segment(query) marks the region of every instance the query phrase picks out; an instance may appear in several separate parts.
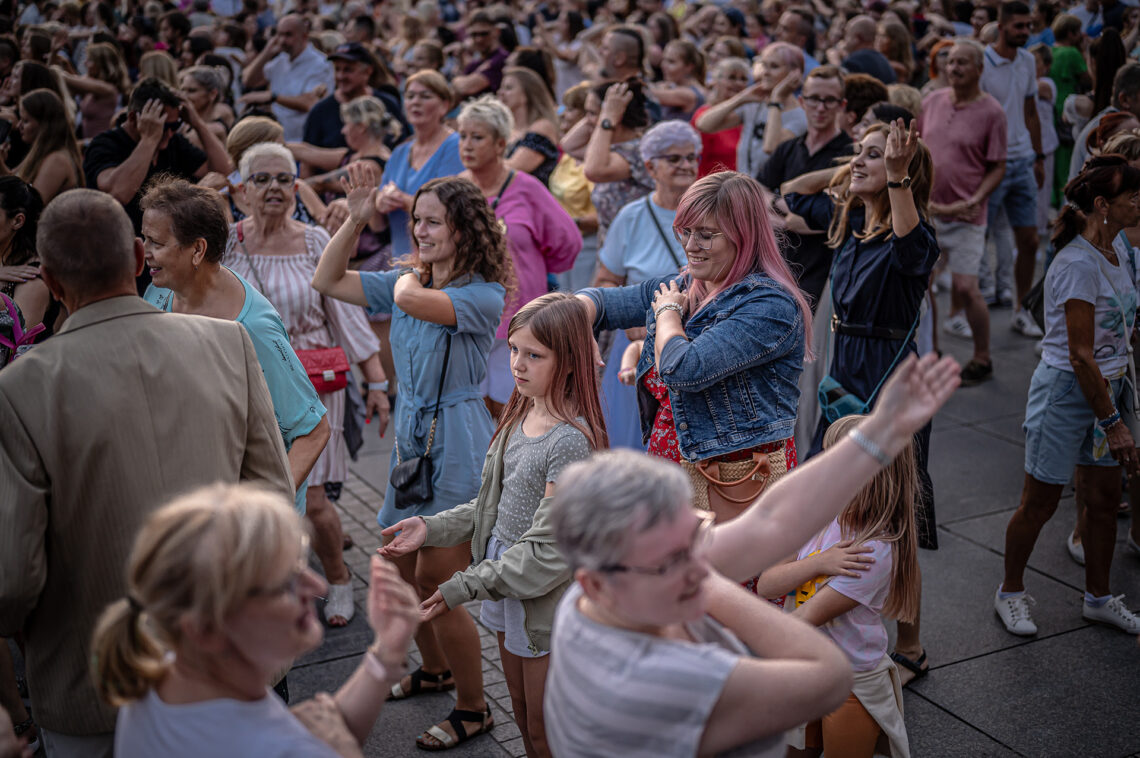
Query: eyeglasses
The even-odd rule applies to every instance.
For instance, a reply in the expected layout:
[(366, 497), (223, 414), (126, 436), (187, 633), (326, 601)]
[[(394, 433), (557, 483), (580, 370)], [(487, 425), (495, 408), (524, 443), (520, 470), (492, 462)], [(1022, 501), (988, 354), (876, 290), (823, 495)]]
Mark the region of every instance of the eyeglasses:
[(823, 98), (818, 96), (813, 95), (803, 97), (803, 102), (812, 107), (816, 107), (823, 106), (829, 109), (837, 106), (844, 101), (840, 98), (832, 97)]
[(634, 573), (659, 577), (664, 576), (693, 560), (707, 549), (711, 541), (715, 519), (711, 512), (703, 511), (699, 517), (699, 523), (695, 529), (689, 547), (677, 551), (669, 557), (660, 565), (652, 567), (629, 566), (621, 564), (604, 565), (598, 570), (608, 573)]
[(696, 153), (691, 153), (684, 155), (670, 154), (666, 154), (655, 156), (652, 160), (661, 160), (665, 161), (672, 166), (677, 166), (684, 162), (696, 164), (700, 162), (700, 155)]
[(724, 236), (723, 232), (715, 231), (710, 231), (703, 229), (693, 229), (673, 226), (674, 236), (681, 245), (685, 247), (691, 237), (695, 238), (696, 243), (698, 248), (706, 251), (710, 249), (717, 236)]
[(295, 597), (299, 595), (298, 590), (301, 578), (309, 568), (310, 542), (309, 535), (302, 535), (300, 555), (294, 568), (289, 574), (285, 581), (273, 587), (263, 588), (254, 588), (247, 593), (249, 598), (268, 597), (272, 598), (287, 595)]
[(267, 172), (258, 172), (250, 176), (248, 181), (258, 188), (266, 188), (273, 180), (280, 186), (290, 186), (296, 181), (296, 175), (286, 172), (271, 174)]

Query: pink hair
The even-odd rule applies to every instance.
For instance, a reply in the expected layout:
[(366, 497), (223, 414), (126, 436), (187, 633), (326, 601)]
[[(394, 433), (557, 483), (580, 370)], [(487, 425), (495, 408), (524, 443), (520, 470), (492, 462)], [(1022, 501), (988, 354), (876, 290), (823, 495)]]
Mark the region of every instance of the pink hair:
[(697, 181), (682, 196), (675, 217), (675, 227), (698, 228), (711, 218), (727, 240), (737, 248), (737, 254), (727, 274), (721, 282), (711, 285), (701, 280), (691, 279), (687, 292), (689, 313), (694, 314), (727, 288), (752, 273), (763, 273), (777, 282), (795, 301), (802, 315), (804, 334), (805, 357), (811, 357), (812, 327), (812, 313), (806, 298), (801, 291), (778, 246), (769, 217), (769, 196), (758, 182), (743, 173), (726, 171), (709, 175)]

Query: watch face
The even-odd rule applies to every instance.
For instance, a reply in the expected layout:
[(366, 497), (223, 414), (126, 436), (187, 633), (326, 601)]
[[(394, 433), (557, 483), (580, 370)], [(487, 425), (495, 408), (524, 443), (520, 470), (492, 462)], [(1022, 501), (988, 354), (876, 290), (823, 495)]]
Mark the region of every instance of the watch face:
[(614, 127), (612, 122), (608, 119), (602, 119), (601, 124), (602, 128), (608, 130), (612, 130)]

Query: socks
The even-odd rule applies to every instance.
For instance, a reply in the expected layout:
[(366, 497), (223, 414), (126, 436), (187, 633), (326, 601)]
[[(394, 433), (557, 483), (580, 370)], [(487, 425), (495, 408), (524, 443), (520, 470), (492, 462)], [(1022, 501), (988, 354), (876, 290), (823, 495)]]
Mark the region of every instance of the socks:
[(1084, 594), (1084, 600), (1085, 604), (1093, 608), (1099, 608), (1103, 606), (1113, 598), (1111, 594), (1101, 597), (1095, 597), (1086, 591)]
[(1002, 585), (999, 584), (999, 588), (997, 594), (999, 599), (1005, 600), (1010, 598), (1019, 596), (1025, 594), (1024, 590), (1016, 592), (1007, 592), (1002, 589)]

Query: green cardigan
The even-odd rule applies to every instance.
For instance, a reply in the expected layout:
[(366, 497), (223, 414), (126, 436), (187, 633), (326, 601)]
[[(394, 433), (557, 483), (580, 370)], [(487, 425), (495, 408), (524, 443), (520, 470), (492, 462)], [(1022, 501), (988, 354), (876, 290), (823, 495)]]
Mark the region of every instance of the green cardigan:
[(471, 566), (440, 585), (439, 589), (448, 607), (453, 609), (468, 601), (513, 598), (521, 601), (525, 617), (524, 624), (531, 652), (536, 655), (549, 650), (552, 625), (557, 604), (573, 577), (568, 564), (556, 545), (551, 524), (551, 497), (542, 497), (530, 529), (497, 560), (485, 560), (486, 546), (497, 517), (497, 509), (502, 489), (504, 451), (513, 429), (494, 438), (485, 459), (480, 490), (475, 499), (434, 516), (424, 517), (427, 528), (425, 546), (450, 547), (470, 540), (473, 561)]

